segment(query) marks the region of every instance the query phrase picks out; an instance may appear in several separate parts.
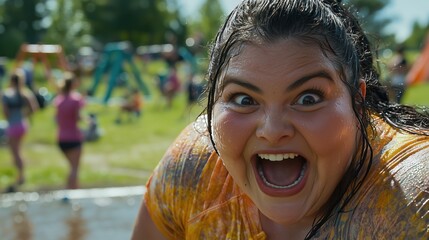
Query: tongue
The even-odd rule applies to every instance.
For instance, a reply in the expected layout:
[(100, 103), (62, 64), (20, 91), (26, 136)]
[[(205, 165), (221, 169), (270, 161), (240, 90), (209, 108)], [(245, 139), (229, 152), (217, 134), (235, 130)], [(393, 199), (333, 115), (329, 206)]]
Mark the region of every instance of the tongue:
[(302, 158), (298, 157), (298, 158), (284, 160), (282, 161), (271, 161), (262, 159), (261, 158), (259, 162), (266, 180), (271, 183), (278, 186), (286, 186), (290, 185), (296, 181), (299, 177), (301, 173), (301, 170), (305, 162)]

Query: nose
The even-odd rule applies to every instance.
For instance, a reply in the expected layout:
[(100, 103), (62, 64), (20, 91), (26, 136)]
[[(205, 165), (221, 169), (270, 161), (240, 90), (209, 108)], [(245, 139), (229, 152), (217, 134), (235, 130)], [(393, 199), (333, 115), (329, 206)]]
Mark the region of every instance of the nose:
[(281, 111), (273, 111), (272, 110), (270, 114), (266, 114), (264, 119), (262, 119), (256, 131), (256, 135), (258, 138), (262, 138), (268, 141), (273, 144), (278, 143), (284, 139), (289, 138), (293, 136), (295, 131), (293, 126), (289, 120), (284, 112), (280, 110)]

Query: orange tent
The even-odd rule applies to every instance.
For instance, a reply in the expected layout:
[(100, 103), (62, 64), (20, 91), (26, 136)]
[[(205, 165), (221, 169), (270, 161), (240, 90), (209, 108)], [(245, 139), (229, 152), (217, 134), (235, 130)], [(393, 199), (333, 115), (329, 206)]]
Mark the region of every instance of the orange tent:
[(412, 66), (406, 77), (406, 81), (407, 85), (412, 85), (423, 82), (424, 81), (428, 81), (429, 79), (429, 38), (427, 38), (427, 40), (425, 44), (425, 46), (421, 54)]

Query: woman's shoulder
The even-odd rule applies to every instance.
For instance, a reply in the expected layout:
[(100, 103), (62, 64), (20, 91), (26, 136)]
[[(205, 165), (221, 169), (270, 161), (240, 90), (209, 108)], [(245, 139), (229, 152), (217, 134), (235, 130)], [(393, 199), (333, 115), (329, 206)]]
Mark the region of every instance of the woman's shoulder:
[(16, 91), (15, 90), (10, 88), (6, 88), (1, 95), (3, 99), (4, 98), (10, 98), (14, 95)]
[(392, 179), (398, 184), (405, 197), (409, 198), (413, 198), (422, 193), (423, 190), (428, 202), (428, 208), (429, 206), (429, 136), (398, 132), (389, 143), (385, 146), (384, 155), (384, 169), (390, 174)]
[(380, 151), (374, 151), (374, 163), (364, 183), (356, 196), (355, 208), (350, 219), (354, 223), (355, 229), (359, 236), (365, 236), (365, 233), (371, 232), (375, 239), (395, 239), (401, 236), (411, 239), (421, 239), (429, 234), (427, 230), (429, 218), (429, 136), (413, 134), (401, 130), (397, 130), (385, 123), (379, 123), (378, 127), (384, 130), (376, 137), (379, 137), (378, 142), (384, 142), (379, 145)]
[(206, 118), (205, 116), (200, 116), (197, 120), (191, 123), (186, 127), (184, 129), (170, 146), (163, 158), (163, 161), (167, 164), (177, 165), (175, 167), (186, 166), (188, 168), (196, 167), (194, 168), (202, 167), (199, 165), (204, 165), (213, 151), (213, 148), (209, 136), (207, 129)]
[[(384, 182), (387, 179), (392, 179), (391, 183), (397, 184), (402, 193), (401, 196), (405, 197), (416, 196), (416, 194), (420, 194), (422, 190), (426, 191), (425, 194), (429, 202), (429, 132), (419, 134), (415, 134), (402, 130), (387, 130), (384, 132), (390, 132), (390, 134), (381, 135), (389, 139), (382, 147), (381, 151), (377, 154), (375, 159), (376, 161), (375, 170), (379, 172), (379, 176), (384, 176)], [(393, 127), (385, 127), (386, 130)]]
[(74, 100), (79, 101), (83, 100), (83, 96), (78, 92), (77, 91), (73, 91), (71, 92), (70, 93), (70, 97)]
[(218, 158), (210, 142), (210, 139), (206, 129), (206, 118), (203, 116), (187, 126), (170, 146), (154, 171), (146, 185), (147, 189), (145, 196), (146, 205), (155, 223), (160, 227), (169, 226), (161, 230), (168, 235), (173, 228), (172, 235), (183, 231), (182, 226), (184, 221), (201, 212), (206, 208), (207, 199), (212, 195), (206, 197), (206, 193), (214, 194), (219, 189), (213, 187), (214, 182), (223, 186), (222, 176), (217, 168), (219, 164)]
[(208, 131), (207, 130), (207, 120), (206, 115), (204, 115), (197, 117), (197, 119), (196, 119), (185, 126), (174, 140), (175, 144), (173, 144), (169, 147), (173, 147), (173, 146), (178, 144), (189, 145), (189, 144), (193, 145), (197, 144), (198, 145), (211, 145)]
[(389, 162), (394, 159), (401, 162), (420, 160), (421, 161), (428, 161), (429, 157), (427, 150), (429, 146), (429, 130), (422, 129), (419, 134), (410, 132), (393, 126), (383, 119), (379, 117), (372, 117), (372, 124), (373, 127), (370, 131), (369, 137), (372, 148), (374, 152), (374, 156), (381, 155), (385, 162)]
[[(384, 169), (393, 174), (402, 178), (429, 179), (429, 131), (421, 134), (415, 134), (400, 130), (396, 130), (389, 140), (384, 146), (380, 154), (381, 164), (384, 165)], [(425, 182), (429, 184), (429, 180)]]

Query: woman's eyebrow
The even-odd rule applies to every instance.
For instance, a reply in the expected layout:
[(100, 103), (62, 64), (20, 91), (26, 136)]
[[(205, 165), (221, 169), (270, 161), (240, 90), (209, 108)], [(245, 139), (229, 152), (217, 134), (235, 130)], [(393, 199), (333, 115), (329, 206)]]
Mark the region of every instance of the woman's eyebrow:
[(222, 86), (221, 84), (221, 89), (224, 89), (227, 85), (232, 84), (240, 85), (241, 86), (250, 90), (258, 93), (262, 93), (262, 90), (256, 86), (248, 82), (234, 78), (232, 78), (226, 77), (224, 80)]
[(287, 91), (291, 91), (301, 86), (308, 81), (315, 78), (322, 78), (326, 79), (330, 81), (334, 81), (333, 80), (331, 76), (328, 72), (324, 71), (318, 71), (320, 72), (311, 73), (300, 78), (287, 87)]
[[(301, 86), (307, 82), (308, 81), (315, 78), (322, 78), (326, 79), (330, 81), (334, 81), (333, 80), (331, 76), (328, 72), (324, 71), (320, 71), (318, 72), (312, 73), (304, 76), (300, 78), (287, 87), (287, 91), (291, 91)], [(246, 81), (231, 77), (225, 77), (225, 78), (222, 85), (221, 85), (220, 89), (224, 89), (227, 85), (232, 84), (240, 85), (241, 86), (248, 89), (258, 93), (262, 93), (262, 90), (258, 87)]]

